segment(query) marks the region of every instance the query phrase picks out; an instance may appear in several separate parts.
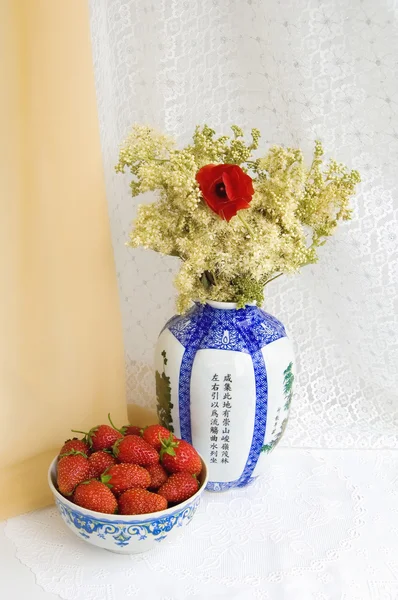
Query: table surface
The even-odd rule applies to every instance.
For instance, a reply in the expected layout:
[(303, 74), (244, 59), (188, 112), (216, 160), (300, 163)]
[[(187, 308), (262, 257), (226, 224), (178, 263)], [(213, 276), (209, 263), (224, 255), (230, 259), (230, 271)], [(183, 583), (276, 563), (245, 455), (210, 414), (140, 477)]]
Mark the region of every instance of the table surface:
[(272, 600), (398, 600), (398, 450), (311, 450), (280, 448), (270, 457), (268, 474), (249, 487), (220, 494), (206, 493), (194, 519), (178, 538), (146, 554), (133, 556), (116, 555), (90, 546), (69, 532), (53, 507), (16, 517), (0, 524), (0, 559), (2, 579), (2, 600), (26, 599), (35, 600), (115, 600), (120, 597), (153, 600), (219, 599)]

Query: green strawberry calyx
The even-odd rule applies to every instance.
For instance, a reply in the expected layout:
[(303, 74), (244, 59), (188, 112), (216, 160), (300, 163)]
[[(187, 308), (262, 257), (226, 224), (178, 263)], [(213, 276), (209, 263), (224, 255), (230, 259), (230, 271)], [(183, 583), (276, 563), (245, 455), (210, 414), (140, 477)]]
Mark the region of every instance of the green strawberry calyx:
[(119, 447), (120, 443), (125, 439), (123, 438), (119, 438), (114, 444), (112, 448), (112, 452), (115, 457), (117, 457), (118, 456), (120, 452)]
[(86, 454), (80, 451), (72, 450), (70, 451), (59, 455), (59, 458), (62, 458), (68, 456), (80, 455), (87, 459), (88, 458)]
[(172, 456), (176, 456), (175, 448), (178, 448), (179, 444), (179, 440), (175, 440), (173, 433), (170, 432), (170, 436), (168, 438), (164, 439), (159, 437), (161, 444), (160, 457), (161, 461), (164, 455), (164, 454), (168, 454)]
[(109, 483), (112, 478), (112, 476), (108, 474), (107, 475), (108, 470), (108, 469), (102, 474), (100, 479), (102, 483), (104, 483), (107, 487), (111, 489), (114, 486), (110, 483)]

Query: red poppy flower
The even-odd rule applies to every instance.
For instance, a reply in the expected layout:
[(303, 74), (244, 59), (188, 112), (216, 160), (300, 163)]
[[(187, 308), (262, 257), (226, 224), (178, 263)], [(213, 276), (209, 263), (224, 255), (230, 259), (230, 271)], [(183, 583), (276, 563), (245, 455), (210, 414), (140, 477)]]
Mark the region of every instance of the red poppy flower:
[(201, 168), (196, 175), (196, 179), (198, 183), (204, 199), (208, 206), (223, 219), (230, 221), (232, 217), (236, 215), (239, 210), (248, 208), (254, 192), (252, 180), (238, 165), (232, 164), (224, 164), (216, 165), (210, 164)]

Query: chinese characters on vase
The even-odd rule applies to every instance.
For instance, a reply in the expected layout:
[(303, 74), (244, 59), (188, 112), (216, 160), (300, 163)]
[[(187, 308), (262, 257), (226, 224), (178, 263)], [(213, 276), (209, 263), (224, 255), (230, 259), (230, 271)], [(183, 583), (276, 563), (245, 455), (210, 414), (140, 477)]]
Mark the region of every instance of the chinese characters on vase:
[(232, 397), (232, 378), (231, 374), (226, 374), (220, 383), (219, 375), (215, 373), (212, 378), (211, 393), (211, 409), (210, 432), (210, 463), (217, 464), (229, 464), (230, 458), (229, 454), (230, 434), (230, 414), (232, 407), (231, 403)]

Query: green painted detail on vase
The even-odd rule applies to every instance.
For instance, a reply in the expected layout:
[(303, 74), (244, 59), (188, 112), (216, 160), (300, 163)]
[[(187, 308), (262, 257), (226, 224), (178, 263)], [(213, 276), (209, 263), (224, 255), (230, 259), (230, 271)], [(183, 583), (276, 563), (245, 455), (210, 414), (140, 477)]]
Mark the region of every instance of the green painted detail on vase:
[[(280, 430), (276, 433), (275, 437), (267, 444), (264, 444), (261, 449), (261, 452), (265, 452), (268, 453), (272, 451), (279, 442), (283, 435), (287, 425), (288, 419), (288, 411), (289, 411), (293, 393), (293, 387), (294, 379), (293, 368), (293, 364), (291, 361), (284, 371), (283, 387), (285, 402), (283, 409), (286, 415), (281, 424)], [(274, 429), (276, 429), (277, 421), (274, 425)], [(278, 418), (279, 421), (279, 415)]]
[(288, 420), (287, 416), (282, 422), (280, 431), (277, 434), (274, 439), (272, 439), (269, 443), (262, 446), (261, 451), (261, 452), (265, 452), (268, 453), (272, 451), (279, 442), (282, 437), (287, 425)]
[(174, 431), (171, 411), (173, 407), (171, 400), (171, 390), (170, 377), (167, 376), (165, 370), (168, 361), (165, 349), (161, 354), (163, 358), (163, 371), (161, 375), (157, 370), (156, 373), (156, 384), (157, 406), (157, 412), (160, 423), (169, 430), (173, 432)]
[(293, 363), (291, 361), (288, 366), (284, 372), (284, 394), (286, 402), (284, 406), (285, 410), (289, 410), (292, 398), (293, 392), (294, 375), (292, 371), (293, 367)]

